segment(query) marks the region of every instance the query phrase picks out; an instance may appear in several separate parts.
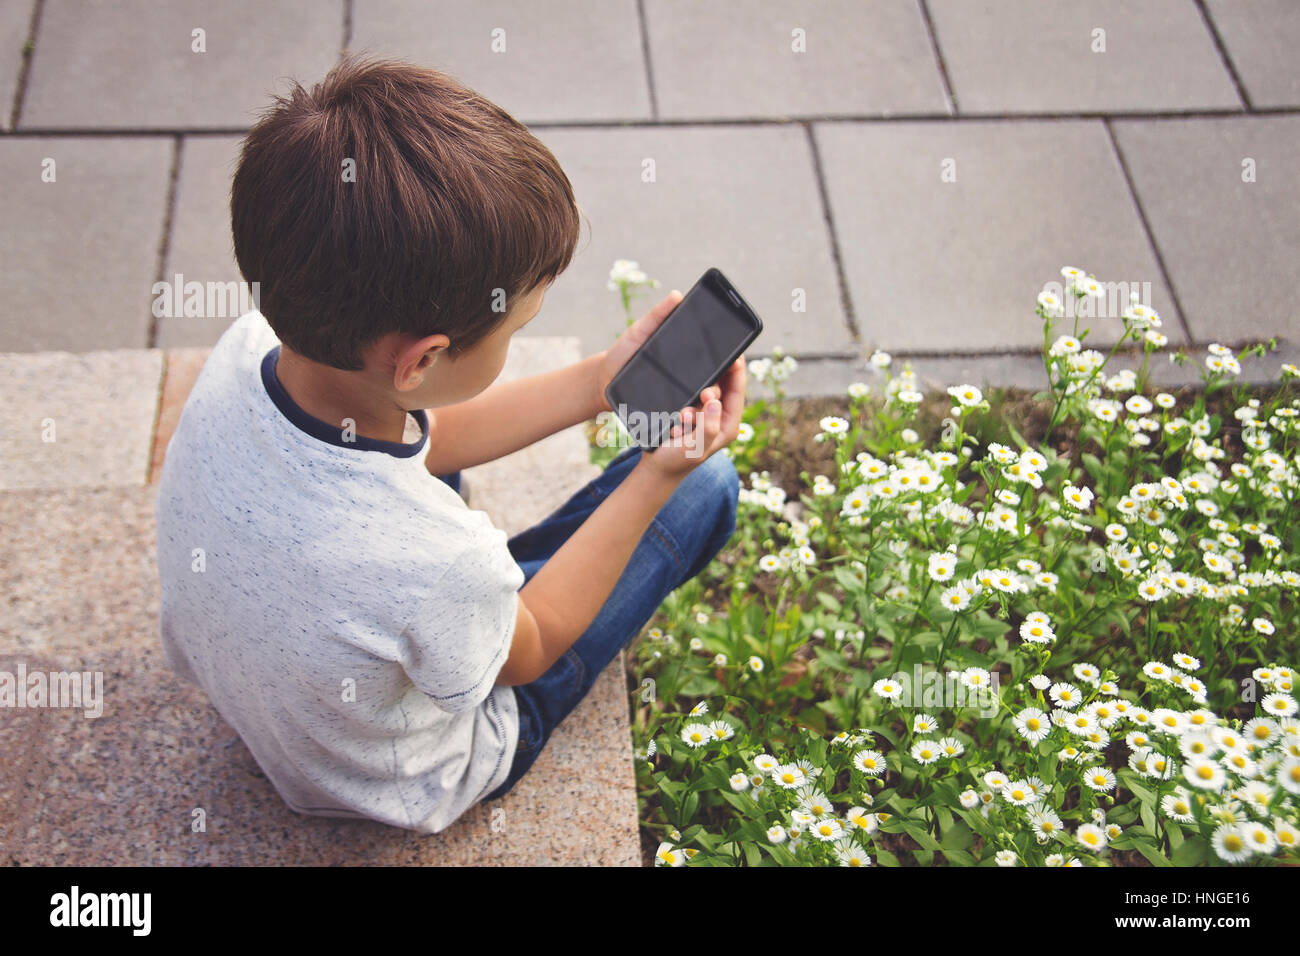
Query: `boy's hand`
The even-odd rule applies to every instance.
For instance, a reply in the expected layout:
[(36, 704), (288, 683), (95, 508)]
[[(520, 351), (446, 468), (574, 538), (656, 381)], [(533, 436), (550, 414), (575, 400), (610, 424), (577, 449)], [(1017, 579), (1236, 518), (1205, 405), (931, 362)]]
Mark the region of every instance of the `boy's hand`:
[(603, 360), (598, 367), (595, 386), (597, 394), (596, 401), (598, 409), (602, 411), (613, 411), (604, 394), (609, 383), (637, 350), (671, 313), (684, 297), (680, 291), (674, 289), (670, 294), (653, 307), (625, 331), (603, 354)]
[(699, 404), (681, 410), (681, 424), (674, 425), (666, 441), (656, 449), (644, 453), (639, 467), (648, 468), (670, 479), (680, 479), (720, 449), (734, 441), (738, 434), (743, 410), (747, 381), (747, 366), (743, 354), (724, 373), (718, 383), (703, 390)]

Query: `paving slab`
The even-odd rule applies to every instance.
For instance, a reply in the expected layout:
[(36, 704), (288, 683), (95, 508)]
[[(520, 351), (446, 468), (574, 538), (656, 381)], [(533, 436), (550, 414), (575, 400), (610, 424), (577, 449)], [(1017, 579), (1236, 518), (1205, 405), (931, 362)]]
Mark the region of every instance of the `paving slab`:
[(156, 425), (154, 430), (148, 482), (152, 484), (161, 480), (161, 470), (170, 441), (173, 436), (186, 400), (211, 350), (207, 348), (170, 348), (164, 351), (164, 372)]
[[(231, 230), (230, 191), (242, 140), (240, 136), (190, 136), (183, 137), (180, 153), (171, 236), (163, 277), (175, 289), (182, 286), (174, 277), (180, 274), (183, 282), (218, 283), (243, 282), (235, 260)], [(216, 308), (211, 315), (185, 316), (182, 309), (173, 307), (172, 314), (158, 318), (156, 346), (163, 348), (212, 346), (242, 311)]]
[(596, 7), (587, 0), (549, 0), (544, 4), (519, 3), (511, 0), (353, 0), (351, 50), (409, 59), (419, 64), (448, 72), (523, 122), (649, 119), (652, 115), (636, 0), (604, 0)]
[[(239, 738), (199, 691), (168, 670), (158, 645), (153, 510), (156, 487), (0, 493), (2, 521), (37, 521), (45, 530), (36, 545), (6, 543), (5, 577), (31, 583), (9, 594), (6, 619), (0, 626), (0, 671), (102, 673), (102, 716), (86, 717), (83, 710), (0, 708), (0, 748), (6, 755), (6, 773), (0, 776), (0, 862), (22, 865), (456, 865), (563, 864), (639, 865), (639, 850), (627, 702), (621, 666), (607, 667), (586, 699), (558, 730), (532, 769), (505, 798), (476, 806), (441, 835), (421, 835), (379, 824), (299, 816), (286, 807)], [(206, 830), (193, 832), (194, 809), (202, 809)]]
[(0, 174), (6, 185), (0, 193), (0, 220), (7, 226), (0, 234), (0, 260), (5, 266), (2, 284), (6, 305), (0, 312), (0, 351), (89, 350), (147, 347), (151, 298), (164, 219), (172, 155), (171, 141), (158, 138), (28, 138), (20, 136), (0, 139)]
[(1246, 4), (1239, 0), (1206, 0), (1206, 6), (1253, 107), (1300, 107), (1300, 58), (1296, 54), (1300, 47), (1300, 5), (1292, 0), (1254, 0)]
[(0, 129), (10, 129), (11, 111), (24, 58), (24, 47), (28, 40), (32, 12), (35, 6), (35, 0), (11, 0), (0, 6)]
[[(467, 469), (462, 473), (470, 492), (469, 506), (490, 511), (496, 526), (513, 535), (535, 524), (561, 505), (584, 484), (600, 473), (600, 468), (590, 463), (588, 443), (582, 426), (573, 426), (503, 458)], [(576, 363), (582, 356), (580, 340), (575, 337), (516, 336), (512, 338), (500, 381), (507, 381)], [(527, 487), (521, 487), (521, 476), (527, 476)], [(565, 467), (557, 468), (556, 462), (563, 462)]]
[(127, 0), (89, 4), (72, 0), (45, 0), (19, 128), (187, 129), (248, 127), (256, 120), (256, 110), (271, 104), (271, 94), (288, 90), (281, 77), (291, 77), (308, 86), (318, 81), (339, 57), (343, 33), (343, 0), (226, 0), (218, 5), (201, 0), (175, 0), (164, 5), (148, 0)]
[(860, 115), (882, 116), (949, 112), (938, 62), (917, 0), (879, 0), (868, 4), (853, 0), (823, 0), (817, 3), (792, 5), (780, 0), (733, 0), (724, 4), (704, 4), (689, 0), (647, 0), (643, 8), (661, 119), (757, 118)]
[(1115, 136), (1193, 335), (1201, 341), (1254, 340), (1278, 334), (1293, 341), (1300, 339), (1300, 316), (1295, 297), (1297, 266), (1300, 261), (1300, 181), (1296, 176), (1296, 157), (1300, 155), (1300, 115), (1263, 116), (1114, 122)]
[[(84, 353), (0, 353), (0, 399), (4, 400), (0, 417), (0, 489), (47, 488), (84, 488), (119, 485), (143, 485), (147, 478), (162, 371), (162, 353), (149, 350), (113, 350)], [(34, 539), (44, 542), (46, 534), (38, 532)], [(26, 528), (4, 522), (5, 528)]]
[[(1145, 112), (1158, 110), (1239, 109), (1243, 106), (1194, 0), (1008, 0), (927, 0), (937, 38), (949, 74), (958, 114)], [(1104, 52), (1093, 52), (1095, 30), (1104, 31)]]
[[(616, 259), (633, 259), (661, 285), (633, 299), (633, 315), (638, 317), (675, 287), (685, 293), (710, 266), (716, 266), (734, 282), (765, 322), (765, 330), (751, 354), (766, 354), (774, 346), (811, 353), (846, 353), (857, 351), (844, 315), (831, 246), (807, 137), (798, 125), (723, 127), (694, 126), (592, 130), (544, 129), (537, 135), (554, 152), (572, 182), (584, 219), (579, 245), (569, 269), (555, 281), (529, 331), (537, 335), (578, 335), (587, 354), (607, 347), (627, 324), (618, 294), (607, 289), (609, 270)], [(794, 312), (796, 289), (803, 289), (805, 312)], [(653, 160), (654, 182), (641, 181)]]
[(1158, 311), (1172, 345), (1184, 341), (1176, 314), (1103, 123), (1092, 120), (822, 123), (814, 127), (857, 324), (866, 350), (943, 353), (1034, 350), (1042, 345), (1042, 322), (1035, 313), (1036, 297), (1048, 282), (1063, 283), (1062, 266), (1081, 268), (1113, 286), (1103, 304), (1107, 317), (1080, 321), (1079, 329), (1091, 329), (1090, 342), (1111, 345), (1119, 339), (1130, 287), (1151, 292), (1143, 300)]
[[(8, 754), (7, 773), (0, 776), (0, 861), (21, 865), (640, 865), (640, 852), (623, 655), (603, 671), (586, 699), (557, 731), (532, 769), (505, 798), (475, 806), (443, 834), (422, 835), (378, 824), (298, 816), (284, 805), (242, 742), (200, 692), (175, 676), (163, 661), (157, 634), (156, 486), (0, 492), (0, 525), (41, 528), (43, 533), (7, 539), (0, 574), (9, 612), (0, 623), (0, 670), (101, 672), (104, 712), (97, 718), (70, 709), (0, 709), (0, 751)], [(508, 458), (467, 472), (473, 507), (486, 510), (499, 526), (515, 531), (557, 506), (594, 473), (579, 426), (551, 438), (542, 456)], [(521, 377), (577, 359), (578, 342), (514, 339), (504, 375)], [(184, 402), (201, 349), (167, 352), (175, 377), (164, 391), (162, 419)], [(194, 810), (203, 810), (204, 831), (193, 830)]]

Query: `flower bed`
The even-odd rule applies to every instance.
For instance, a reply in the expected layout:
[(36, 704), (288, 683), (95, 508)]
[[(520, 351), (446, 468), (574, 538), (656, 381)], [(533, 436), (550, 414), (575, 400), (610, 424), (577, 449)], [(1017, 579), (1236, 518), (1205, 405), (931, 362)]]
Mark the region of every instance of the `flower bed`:
[[(790, 402), (780, 384), (797, 363), (785, 356), (750, 364), (774, 394), (747, 407), (745, 433), (731, 452), (744, 481), (737, 533), (717, 562), (667, 601), (630, 657), (643, 831), (659, 865), (1175, 865), (1300, 862), (1300, 741), (1293, 668), (1297, 661), (1297, 488), (1300, 484), (1298, 368), (1283, 365), (1280, 386), (1250, 394), (1234, 382), (1243, 361), (1263, 359), (1266, 345), (1239, 354), (1211, 345), (1199, 389), (1146, 395), (1149, 364), (1165, 346), (1157, 313), (1135, 301), (1123, 314), (1125, 334), (1107, 356), (1088, 348), (1077, 315), (1102, 286), (1078, 270), (1066, 269), (1065, 302), (1048, 290), (1037, 301), (1050, 389), (993, 412), (990, 400), (968, 384), (926, 398), (910, 368), (897, 375), (887, 354), (872, 356), (881, 381), (854, 385), (842, 401)], [(1125, 342), (1141, 342), (1141, 370), (1112, 371), (1110, 361)], [(1068, 303), (1076, 317), (1070, 333), (1057, 332)]]

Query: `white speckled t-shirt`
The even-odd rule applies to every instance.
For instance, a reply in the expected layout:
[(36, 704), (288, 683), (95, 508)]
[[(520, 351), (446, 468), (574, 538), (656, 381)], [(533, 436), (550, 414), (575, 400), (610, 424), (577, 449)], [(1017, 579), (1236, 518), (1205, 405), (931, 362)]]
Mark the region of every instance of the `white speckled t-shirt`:
[(222, 335), (199, 375), (168, 446), (159, 489), (157, 520), (161, 639), (169, 666), (202, 688), (292, 810), (311, 815), (368, 818), (420, 832), (439, 832), (506, 779), (518, 740), (518, 713), (513, 689), (493, 685), (509, 654), (523, 573), (508, 552), (505, 534), (426, 469), (428, 417), (414, 412), (418, 441), (394, 444), (352, 435), (307, 414), (293, 402), (274, 375), (279, 341), (256, 310), (240, 318)]

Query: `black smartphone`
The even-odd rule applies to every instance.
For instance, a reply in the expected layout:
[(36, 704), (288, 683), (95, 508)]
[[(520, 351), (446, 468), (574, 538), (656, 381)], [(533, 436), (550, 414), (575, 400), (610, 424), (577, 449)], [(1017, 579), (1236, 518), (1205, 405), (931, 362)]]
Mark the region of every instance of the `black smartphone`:
[(681, 302), (611, 380), (604, 395), (633, 439), (644, 448), (654, 448), (663, 443), (680, 417), (680, 409), (696, 404), (703, 389), (712, 386), (763, 330), (760, 318), (718, 268), (709, 268), (683, 298)]

